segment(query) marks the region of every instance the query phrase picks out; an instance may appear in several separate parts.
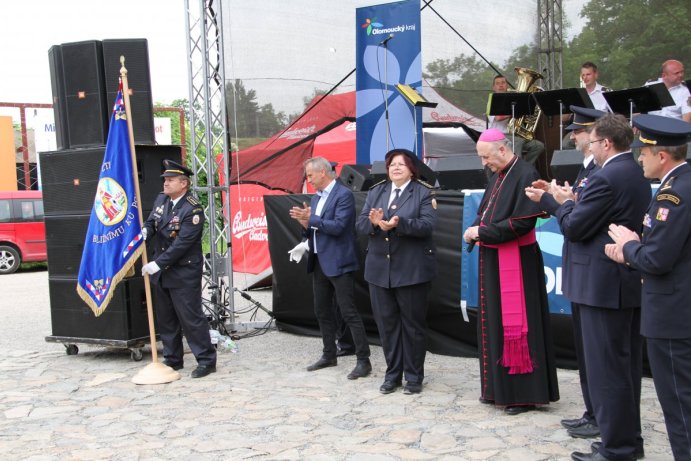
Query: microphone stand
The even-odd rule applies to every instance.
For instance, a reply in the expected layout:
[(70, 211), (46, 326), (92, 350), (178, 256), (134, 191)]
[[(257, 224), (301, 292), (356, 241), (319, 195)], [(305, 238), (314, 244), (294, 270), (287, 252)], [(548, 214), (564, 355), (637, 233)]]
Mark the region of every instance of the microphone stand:
[(389, 151), (390, 127), (389, 122), (388, 99), (388, 39), (384, 39), (383, 43), (385, 56), (384, 57), (385, 79), (385, 111), (386, 133), (386, 153), (390, 152)]

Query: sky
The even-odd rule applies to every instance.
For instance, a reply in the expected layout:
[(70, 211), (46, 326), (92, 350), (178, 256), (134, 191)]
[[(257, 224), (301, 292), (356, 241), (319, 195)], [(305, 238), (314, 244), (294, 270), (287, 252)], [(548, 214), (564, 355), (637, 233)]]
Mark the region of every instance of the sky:
[(3, 71), (0, 77), (0, 102), (51, 103), (52, 99), (48, 53), (50, 47), (57, 44), (93, 40), (128, 38), (144, 38), (148, 40), (153, 100), (157, 102), (171, 103), (174, 99), (188, 98), (185, 12), (183, 0), (118, 0), (114, 1), (92, 0), (12, 0), (3, 2), (2, 8), (4, 20), (0, 32), (0, 61)]
[[(174, 0), (13, 0), (3, 3), (3, 15), (6, 19), (0, 31), (0, 59), (3, 71), (0, 77), (0, 102), (50, 103), (52, 99), (47, 51), (52, 45), (80, 41), (125, 38), (144, 38), (148, 39), (153, 101), (165, 105), (176, 99), (189, 98), (184, 0)], [(283, 103), (269, 91), (262, 91), (259, 82), (263, 76), (278, 78), (291, 76), (290, 67), (301, 59), (306, 60), (299, 66), (310, 74), (309, 78), (322, 82), (315, 85), (328, 88), (354, 67), (354, 38), (350, 36), (355, 15), (354, 7), (381, 3), (376, 0), (223, 0), (223, 16), (227, 31), (224, 37), (226, 60), (226, 78), (253, 78), (257, 85), (260, 103), (273, 102), (278, 110), (291, 110), (297, 99), (301, 103), (301, 95), (294, 97), (290, 103)], [(501, 53), (491, 51), (498, 47), (509, 50), (515, 43), (504, 36), (494, 37), (487, 33), (487, 24), (497, 22), (500, 29), (510, 29), (520, 22), (516, 17), (517, 11), (533, 16), (535, 1), (498, 0), (482, 2), (466, 0), (438, 0), (433, 4), (442, 13), (451, 5), (467, 5), (459, 15), (448, 13), (450, 22), (460, 29), (469, 41), (488, 53), (490, 58), (501, 59)], [(573, 24), (578, 21), (577, 14), (585, 0), (564, 0), (563, 8)], [(450, 52), (469, 52), (454, 44), (460, 41), (454, 37)], [(302, 31), (314, 34), (309, 40), (297, 40)], [(334, 16), (341, 18), (340, 26), (333, 30)], [(424, 45), (433, 53), (437, 46)], [(289, 86), (282, 89), (283, 93), (291, 91)], [(198, 0), (189, 0), (196, 7)]]

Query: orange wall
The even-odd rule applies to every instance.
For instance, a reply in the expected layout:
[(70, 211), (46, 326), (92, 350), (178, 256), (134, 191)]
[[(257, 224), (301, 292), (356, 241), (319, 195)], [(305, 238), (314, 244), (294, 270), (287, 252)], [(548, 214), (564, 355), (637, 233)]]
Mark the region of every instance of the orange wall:
[(14, 135), (12, 123), (12, 117), (6, 116), (0, 116), (0, 190), (3, 191), (17, 190), (16, 163), (16, 157), (14, 139)]

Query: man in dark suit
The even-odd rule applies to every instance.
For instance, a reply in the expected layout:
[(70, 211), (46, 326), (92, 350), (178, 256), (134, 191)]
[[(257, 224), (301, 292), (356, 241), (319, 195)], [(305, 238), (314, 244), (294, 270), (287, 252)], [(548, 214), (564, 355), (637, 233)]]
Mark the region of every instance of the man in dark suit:
[(357, 360), (356, 366), (347, 377), (353, 380), (369, 375), (372, 368), (369, 358), (370, 351), (364, 325), (354, 303), (354, 272), (359, 269), (358, 256), (359, 252), (355, 232), (355, 202), (352, 192), (335, 178), (335, 173), (330, 163), (322, 157), (314, 157), (306, 161), (304, 166), (307, 180), (317, 192), (312, 199), (310, 206), (294, 207), (290, 210), (290, 216), (298, 221), (303, 228), (303, 236), (309, 244), (308, 271), (313, 274), (313, 290), (315, 313), (319, 324), (323, 342), (322, 358), (306, 368), (309, 372), (337, 365), (336, 328), (337, 330), (335, 299), (344, 320), (352, 334)]
[(571, 242), (570, 264), (563, 269), (563, 293), (574, 303), (579, 304), (589, 393), (602, 438), (602, 442), (593, 453), (572, 452), (571, 458), (575, 460), (631, 459), (643, 455), (643, 442), (640, 423), (640, 396), (642, 357), (642, 342), (640, 334), (640, 273), (623, 268), (604, 255), (605, 245), (612, 242), (607, 233), (609, 223), (620, 224), (640, 232), (643, 215), (650, 196), (650, 186), (629, 149), (634, 135), (626, 119), (620, 115), (609, 114), (596, 121), (589, 135), (591, 152), (601, 169), (591, 176), (576, 200), (573, 192), (562, 189), (553, 191), (558, 206), (550, 206), (548, 200), (541, 201), (546, 211), (557, 217), (563, 236)]
[(668, 434), (675, 460), (691, 460), (691, 316), (689, 275), (691, 270), (691, 168), (686, 162), (688, 137), (691, 133), (691, 124), (675, 119), (653, 115), (639, 115), (633, 119), (633, 125), (641, 130), (633, 146), (642, 148), (639, 158), (646, 178), (661, 180), (660, 186), (644, 217), (642, 237), (630, 229), (614, 224), (610, 225), (610, 235), (615, 243), (607, 245), (605, 249), (609, 258), (642, 272), (642, 308), (641, 333), (647, 340), (647, 350), (657, 393), (664, 415)]
[(142, 267), (142, 274), (151, 276), (156, 288), (156, 311), (158, 330), (163, 344), (164, 364), (176, 370), (183, 368), (183, 349), (182, 338), (183, 332), (198, 363), (197, 368), (190, 374), (194, 378), (200, 378), (216, 371), (216, 351), (210, 340), (209, 327), (201, 306), (201, 278), (204, 264), (201, 245), (204, 221), (203, 207), (189, 191), (191, 170), (167, 159), (165, 165), (163, 192), (155, 200), (152, 212), (146, 221), (143, 230), (145, 239), (156, 236), (153, 261)]
[[(584, 355), (580, 312), (579, 303), (572, 303), (572, 321), (574, 336), (574, 348), (576, 356), (583, 399), (586, 409), (580, 418), (562, 420), (561, 424), (573, 435), (584, 438), (595, 437), (600, 434), (595, 417), (589, 393)], [(591, 175), (599, 169), (590, 152), (589, 133), (596, 120), (605, 115), (603, 111), (575, 106), (569, 106), (574, 115), (573, 123), (566, 128), (570, 133), (570, 138), (576, 147), (584, 156), (583, 164), (571, 188), (576, 199), (582, 190), (587, 184)], [(532, 187), (526, 188), (526, 195), (532, 200), (539, 203), (543, 200), (551, 201), (550, 205), (541, 205), (541, 209), (549, 208), (553, 209), (558, 207), (553, 195), (549, 193), (551, 187), (559, 187), (555, 183), (551, 184), (543, 180), (534, 182)], [(562, 254), (563, 258), (563, 267), (567, 267), (571, 262), (569, 256), (571, 252), (571, 244), (568, 239), (564, 239)]]

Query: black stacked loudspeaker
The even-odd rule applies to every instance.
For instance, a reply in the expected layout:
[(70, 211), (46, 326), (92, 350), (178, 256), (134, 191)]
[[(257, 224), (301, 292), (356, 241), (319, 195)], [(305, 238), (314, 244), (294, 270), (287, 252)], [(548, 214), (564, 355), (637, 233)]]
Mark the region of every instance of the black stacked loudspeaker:
[(481, 161), (477, 155), (457, 155), (457, 156), (433, 158), (428, 158), (429, 166), (437, 173), (440, 188), (444, 190), (482, 189), (486, 188), (488, 177), (482, 165)]
[(103, 41), (103, 61), (106, 79), (105, 83), (106, 93), (106, 100), (112, 105), (117, 94), (119, 83), (118, 78), (121, 68), (120, 57), (124, 55), (128, 78), (129, 96), (132, 118), (134, 140), (136, 144), (155, 144), (154, 125), (148, 50), (148, 43), (146, 39), (110, 39)]
[(108, 126), (119, 83), (120, 69), (120, 56), (125, 55), (130, 89), (130, 101), (135, 142), (141, 144), (154, 144), (153, 109), (148, 58), (148, 48), (146, 39), (128, 39), (126, 40), (85, 41), (52, 46), (49, 51), (49, 60), (58, 149), (95, 147), (105, 145), (108, 133)]
[(353, 191), (367, 191), (373, 185), (373, 181), (370, 170), (371, 165), (346, 164), (342, 168), (339, 177), (342, 183), (348, 187)]
[(580, 151), (573, 149), (571, 150), (555, 150), (553, 153), (550, 165), (552, 174), (552, 178), (557, 180), (561, 185), (567, 180), (572, 186), (576, 179), (579, 171), (583, 164), (584, 157)]
[[(77, 278), (87, 229), (92, 209), (105, 147), (70, 149), (40, 154), (47, 248), (52, 327), (52, 335), (58, 337), (83, 338), (127, 341), (149, 336), (144, 287), (138, 261), (133, 277), (125, 278), (117, 287), (110, 305), (101, 316), (96, 317), (76, 292)], [(163, 159), (181, 160), (181, 148), (177, 146), (157, 146), (141, 145), (136, 147), (139, 181), (144, 220), (149, 215), (155, 198), (162, 190)]]

